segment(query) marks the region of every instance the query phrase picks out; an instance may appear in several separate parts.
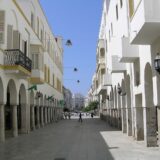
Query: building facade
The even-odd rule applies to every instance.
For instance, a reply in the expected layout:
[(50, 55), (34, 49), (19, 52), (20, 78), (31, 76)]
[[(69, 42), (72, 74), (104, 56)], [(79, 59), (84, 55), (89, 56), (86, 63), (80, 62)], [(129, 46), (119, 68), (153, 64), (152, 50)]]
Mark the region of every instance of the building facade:
[(122, 132), (129, 136), (133, 136), (135, 140), (139, 141), (140, 140), (145, 142), (146, 146), (157, 146), (160, 138), (160, 112), (159, 108), (160, 104), (160, 77), (156, 67), (155, 60), (160, 50), (160, 31), (160, 16), (159, 14), (160, 4), (158, 0), (153, 1), (151, 0), (104, 0), (103, 7), (97, 50), (97, 58), (96, 79), (95, 79), (97, 86), (94, 88), (98, 95), (100, 103), (100, 109), (102, 117), (106, 119), (109, 124), (122, 130)]
[(68, 89), (64, 87), (63, 87), (64, 101), (64, 107), (69, 108), (67, 109), (71, 110), (73, 109), (73, 105), (72, 107), (73, 104), (72, 99), (72, 92)]
[(76, 93), (74, 94), (73, 95), (73, 109), (76, 110), (80, 110), (85, 106), (84, 103), (84, 96), (80, 93)]
[(60, 116), (62, 110), (60, 107), (60, 103), (63, 99), (62, 87), (63, 83), (62, 79), (63, 75), (63, 58), (62, 37), (54, 37), (40, 4), (38, 0), (1, 0), (0, 3), (0, 141), (4, 141), (11, 136), (16, 137), (20, 134), (24, 133), (28, 133), (32, 130), (42, 127), (47, 124), (57, 120)]

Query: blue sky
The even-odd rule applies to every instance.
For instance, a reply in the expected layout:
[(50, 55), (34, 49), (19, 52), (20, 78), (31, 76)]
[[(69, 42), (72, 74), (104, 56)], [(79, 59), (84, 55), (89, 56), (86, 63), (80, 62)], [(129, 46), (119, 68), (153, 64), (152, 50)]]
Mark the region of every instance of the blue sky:
[[(102, 0), (40, 0), (41, 3), (47, 17), (50, 25), (55, 36), (56, 35), (61, 35), (64, 39), (64, 41), (70, 38), (73, 44), (71, 48), (64, 45), (64, 83), (65, 87), (69, 88), (73, 93), (81, 93), (84, 95), (86, 95), (89, 88), (90, 88), (92, 76), (95, 70), (96, 66), (96, 48), (98, 37), (100, 23), (102, 10)], [(78, 72), (73, 72), (74, 67), (78, 67)], [(78, 85), (77, 80), (81, 80)]]

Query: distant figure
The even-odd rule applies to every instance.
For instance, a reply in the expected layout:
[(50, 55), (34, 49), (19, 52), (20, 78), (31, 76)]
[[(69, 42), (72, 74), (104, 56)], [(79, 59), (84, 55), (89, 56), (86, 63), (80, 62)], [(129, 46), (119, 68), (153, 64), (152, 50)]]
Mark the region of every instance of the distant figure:
[(91, 113), (91, 117), (93, 118), (93, 113)]
[(79, 117), (79, 122), (83, 123), (82, 122), (82, 114), (80, 112)]
[(69, 121), (71, 118), (71, 113), (69, 111), (68, 115)]

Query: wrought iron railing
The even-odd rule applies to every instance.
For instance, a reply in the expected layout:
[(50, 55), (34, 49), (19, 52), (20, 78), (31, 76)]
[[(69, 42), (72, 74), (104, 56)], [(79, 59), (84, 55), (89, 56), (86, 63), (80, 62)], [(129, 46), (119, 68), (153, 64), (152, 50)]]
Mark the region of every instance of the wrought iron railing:
[(6, 65), (10, 66), (19, 65), (23, 67), (27, 70), (31, 72), (32, 67), (32, 63), (31, 59), (26, 56), (23, 52), (18, 49), (11, 49), (9, 50), (5, 50), (4, 63)]

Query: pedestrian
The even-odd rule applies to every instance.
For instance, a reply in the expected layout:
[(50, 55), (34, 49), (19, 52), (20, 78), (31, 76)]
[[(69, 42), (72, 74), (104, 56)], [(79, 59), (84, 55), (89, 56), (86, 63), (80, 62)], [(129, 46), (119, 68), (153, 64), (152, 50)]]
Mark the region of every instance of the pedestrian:
[(82, 114), (80, 112), (79, 117), (79, 122), (83, 123), (82, 122)]
[(91, 113), (91, 117), (93, 118), (93, 113)]

